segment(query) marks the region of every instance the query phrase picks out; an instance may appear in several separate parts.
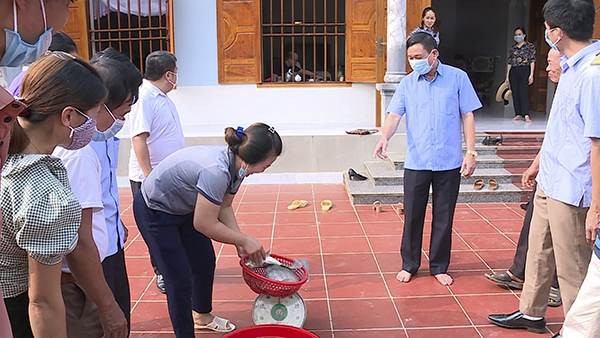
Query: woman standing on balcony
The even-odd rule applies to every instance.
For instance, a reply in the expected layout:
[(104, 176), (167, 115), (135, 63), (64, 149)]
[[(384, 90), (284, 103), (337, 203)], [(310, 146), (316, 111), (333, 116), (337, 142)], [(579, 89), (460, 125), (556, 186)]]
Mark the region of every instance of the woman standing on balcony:
[(516, 43), (509, 50), (506, 80), (509, 84), (513, 94), (513, 100), (515, 112), (515, 117), (512, 118), (513, 121), (518, 121), (524, 119), (527, 124), (532, 122), (529, 115), (529, 105), (528, 86), (532, 84), (534, 80), (534, 76), (536, 56), (536, 49), (534, 44), (526, 41), (526, 34), (525, 29), (521, 27), (516, 27), (514, 35), (514, 39)]
[(226, 129), (225, 140), (229, 146), (198, 146), (184, 148), (167, 157), (157, 165), (143, 182), (140, 191), (135, 195), (133, 207), (136, 222), (149, 249), (164, 277), (170, 318), (177, 338), (194, 338), (194, 328), (225, 332), (233, 331), (236, 327), (227, 320), (212, 315), (212, 294), (215, 264), (215, 255), (211, 239), (220, 242), (236, 245), (240, 256), (248, 254), (252, 261), (260, 264), (265, 257), (264, 246), (254, 238), (241, 232), (238, 226), (232, 206), (232, 201), (244, 178), (251, 174), (264, 172), (282, 152), (282, 141), (274, 128), (262, 123), (256, 123), (244, 130), (242, 127)]
[(440, 41), (439, 34), (439, 29), (437, 23), (437, 14), (432, 7), (426, 7), (422, 13), (422, 20), (421, 25), (415, 28), (409, 35), (410, 36), (418, 32), (424, 32), (429, 34), (433, 36), (439, 48)]

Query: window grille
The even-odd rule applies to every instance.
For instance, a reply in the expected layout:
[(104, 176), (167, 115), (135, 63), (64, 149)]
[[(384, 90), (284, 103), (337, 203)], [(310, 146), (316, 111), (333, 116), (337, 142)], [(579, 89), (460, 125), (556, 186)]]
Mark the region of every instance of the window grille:
[(300, 82), (345, 82), (346, 28), (345, 17), (346, 13), (345, 0), (261, 0), (262, 56), (263, 82), (279, 82), (283, 83)]
[(173, 45), (172, 0), (90, 0), (91, 14), (89, 33), (90, 50), (94, 53), (109, 47), (113, 47), (122, 52), (143, 72), (144, 65), (146, 56), (155, 50), (165, 50), (173, 52)]

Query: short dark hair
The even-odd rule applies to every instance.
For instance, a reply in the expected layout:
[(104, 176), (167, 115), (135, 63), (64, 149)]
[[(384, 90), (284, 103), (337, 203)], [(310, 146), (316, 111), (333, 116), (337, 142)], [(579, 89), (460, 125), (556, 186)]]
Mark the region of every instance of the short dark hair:
[(433, 37), (433, 36), (428, 33), (422, 32), (417, 32), (408, 38), (406, 45), (407, 49), (412, 46), (416, 44), (421, 44), (425, 50), (429, 53), (434, 49), (438, 49), (437, 43)]
[(515, 33), (518, 29), (519, 30), (524, 34), (522, 35), (527, 35), (526, 31), (525, 31), (524, 27), (519, 26), (515, 28), (514, 31)]
[(59, 51), (66, 52), (72, 54), (77, 54), (78, 50), (77, 45), (71, 37), (65, 33), (61, 31), (57, 31), (52, 37), (51, 43), (48, 49), (50, 51)]
[(157, 81), (168, 71), (174, 72), (175, 71), (177, 59), (173, 54), (167, 51), (155, 51), (150, 54), (146, 57), (145, 66), (145, 70), (144, 77), (151, 81)]
[(551, 28), (560, 27), (568, 37), (576, 41), (587, 41), (592, 38), (594, 30), (595, 12), (595, 8), (593, 0), (548, 0), (543, 7), (543, 15), (546, 22)]
[(113, 110), (124, 104), (129, 96), (132, 104), (137, 101), (139, 93), (139, 87), (142, 83), (142, 76), (140, 72), (130, 60), (122, 53), (111, 47), (103, 51), (95, 54), (89, 62), (98, 72), (108, 90), (108, 96), (105, 102), (109, 109)]
[(237, 130), (231, 127), (225, 128), (225, 140), (233, 153), (237, 155), (248, 164), (255, 164), (265, 160), (272, 155), (279, 156), (282, 151), (282, 141), (279, 135), (275, 129), (264, 123), (255, 123), (242, 131), (238, 136)]

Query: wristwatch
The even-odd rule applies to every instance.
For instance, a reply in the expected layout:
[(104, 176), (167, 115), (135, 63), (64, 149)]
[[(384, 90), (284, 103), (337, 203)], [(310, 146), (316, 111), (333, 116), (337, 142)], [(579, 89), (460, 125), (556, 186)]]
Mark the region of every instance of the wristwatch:
[(478, 155), (476, 151), (472, 150), (467, 150), (466, 153), (468, 155), (472, 155), (473, 157), (477, 157)]

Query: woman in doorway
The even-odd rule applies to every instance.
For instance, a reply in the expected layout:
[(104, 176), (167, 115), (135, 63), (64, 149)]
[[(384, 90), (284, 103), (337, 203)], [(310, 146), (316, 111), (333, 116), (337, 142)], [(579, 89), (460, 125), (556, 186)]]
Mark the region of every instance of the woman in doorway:
[(438, 45), (440, 44), (439, 31), (437, 24), (437, 14), (432, 7), (426, 7), (422, 13), (422, 20), (421, 25), (415, 28), (409, 35), (410, 36), (418, 32), (424, 32), (429, 34), (433, 36), (435, 40)]
[(164, 277), (170, 318), (177, 338), (194, 338), (194, 328), (225, 332), (233, 331), (236, 327), (227, 320), (212, 315), (212, 295), (215, 264), (215, 255), (211, 239), (220, 242), (236, 245), (240, 256), (248, 254), (253, 262), (261, 263), (265, 256), (262, 244), (251, 236), (242, 233), (238, 226), (232, 206), (232, 202), (244, 178), (251, 174), (264, 172), (282, 152), (282, 141), (274, 128), (262, 123), (256, 123), (244, 130), (242, 127), (225, 129), (225, 140), (229, 146), (198, 146), (184, 148), (170, 155), (157, 165), (143, 182), (140, 191), (135, 195), (133, 207), (135, 219), (140, 231)]
[(515, 117), (512, 118), (513, 121), (518, 121), (524, 119), (526, 123), (531, 123), (532, 121), (529, 115), (529, 107), (528, 86), (532, 84), (534, 80), (534, 76), (536, 56), (536, 52), (535, 45), (526, 41), (526, 34), (525, 29), (521, 27), (516, 27), (514, 35), (514, 39), (516, 43), (509, 50), (507, 71), (506, 80), (509, 84), (513, 94)]

